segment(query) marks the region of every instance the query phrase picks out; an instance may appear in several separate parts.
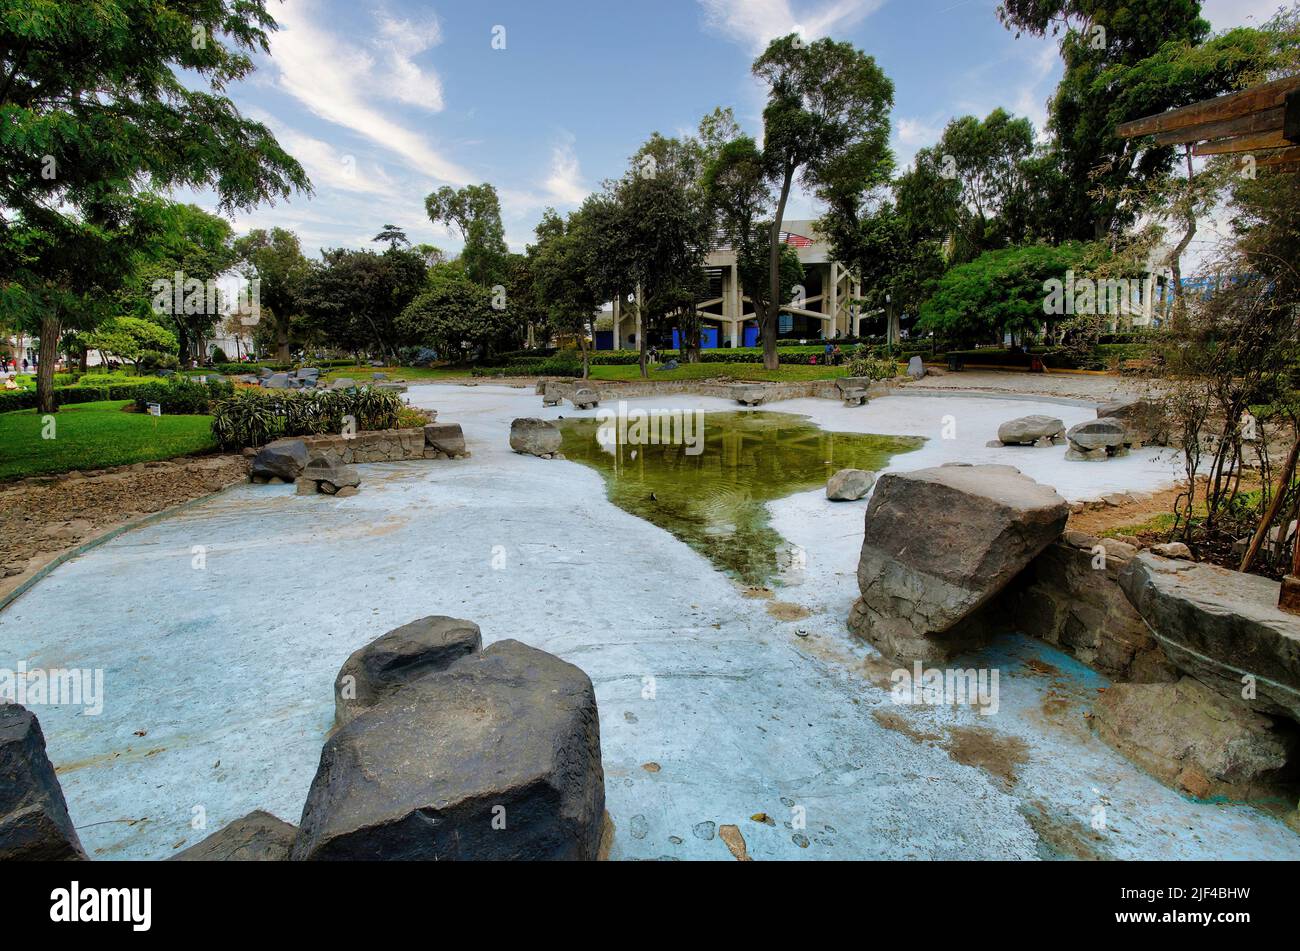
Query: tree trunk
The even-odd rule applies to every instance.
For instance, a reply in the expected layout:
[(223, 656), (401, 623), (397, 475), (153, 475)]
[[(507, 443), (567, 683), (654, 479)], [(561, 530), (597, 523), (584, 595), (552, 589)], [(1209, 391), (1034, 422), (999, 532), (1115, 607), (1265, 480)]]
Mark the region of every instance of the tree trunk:
[(1191, 146), (1185, 146), (1188, 180), (1188, 204), (1185, 216), (1186, 228), (1184, 234), (1167, 259), (1171, 269), (1174, 297), (1171, 312), (1171, 324), (1176, 328), (1184, 315), (1186, 306), (1181, 281), (1181, 258), (1195, 235), (1197, 228), (1197, 223), (1192, 202), (1193, 174)]
[(587, 336), (587, 328), (585, 322), (579, 335), (579, 341), (582, 358), (582, 378), (584, 381), (589, 379), (589, 356)]
[(769, 296), (766, 320), (762, 323), (761, 332), (763, 343), (764, 367), (769, 370), (778, 370), (777, 338), (779, 314), (781, 303), (780, 275), (781, 253), (780, 233), (785, 209), (791, 187), (794, 170), (792, 165), (787, 164), (769, 241)]
[(38, 353), (37, 382), (37, 411), (42, 414), (57, 412), (57, 407), (53, 390), (55, 365), (57, 357), (58, 342), (61, 332), (61, 322), (58, 316), (47, 313), (40, 318), (40, 341)]
[[(1239, 569), (1243, 573), (1248, 571), (1259, 549), (1267, 536), (1268, 530), (1276, 516), (1291, 484), (1300, 454), (1300, 440), (1296, 441), (1290, 452), (1273, 498), (1254, 535), (1244, 556)], [(1280, 534), (1281, 543), (1285, 544), (1286, 534), (1286, 526), (1284, 525)]]
[(290, 352), (288, 328), (283, 325), (277, 326), (276, 339), (277, 348), (276, 355), (276, 362), (280, 364), (288, 364), (291, 358)]

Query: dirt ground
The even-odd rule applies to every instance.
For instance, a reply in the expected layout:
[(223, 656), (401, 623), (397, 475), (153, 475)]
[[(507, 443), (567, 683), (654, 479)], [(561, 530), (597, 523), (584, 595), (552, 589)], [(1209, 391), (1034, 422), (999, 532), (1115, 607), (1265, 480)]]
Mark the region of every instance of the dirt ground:
[(138, 464), (113, 469), (33, 477), (0, 486), (0, 602), (40, 570), (66, 552), (112, 530), (162, 510), (207, 495), (247, 478), (247, 461), (242, 455), (214, 455)]

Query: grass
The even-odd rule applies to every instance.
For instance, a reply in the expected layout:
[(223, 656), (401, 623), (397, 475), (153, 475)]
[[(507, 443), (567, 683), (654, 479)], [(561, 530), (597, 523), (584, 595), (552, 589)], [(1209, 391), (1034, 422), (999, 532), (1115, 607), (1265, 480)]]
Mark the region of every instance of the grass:
[(0, 480), (85, 469), (96, 469), (172, 458), (215, 449), (208, 416), (171, 416), (153, 417), (146, 414), (122, 412), (131, 401), (106, 401), (64, 406), (54, 417), (53, 439), (42, 438), (46, 433), (45, 417), (31, 410), (21, 410), (0, 414)]
[(334, 368), (323, 374), (321, 378), (327, 382), (340, 378), (351, 378), (359, 384), (371, 382), (373, 373), (379, 372), (385, 373), (390, 381), (423, 382), (450, 379), (468, 379), (471, 375), (468, 368), (442, 367), (392, 367), (351, 366)]
[[(772, 382), (805, 381), (840, 378), (847, 374), (847, 368), (843, 366), (784, 364), (775, 370), (766, 370), (761, 364), (749, 363), (702, 363), (698, 364), (684, 364), (671, 371), (664, 371), (651, 366), (648, 375), (649, 380), (692, 380), (718, 378)], [(591, 378), (597, 380), (639, 380), (641, 375), (637, 365), (606, 365), (591, 367)]]

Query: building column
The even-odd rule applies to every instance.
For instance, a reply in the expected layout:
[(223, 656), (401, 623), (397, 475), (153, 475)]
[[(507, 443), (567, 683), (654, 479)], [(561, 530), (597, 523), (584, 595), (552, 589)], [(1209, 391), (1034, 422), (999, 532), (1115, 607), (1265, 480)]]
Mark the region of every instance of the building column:
[(617, 351), (622, 349), (621, 313), (621, 293), (616, 293), (612, 301), (613, 315), (613, 349)]
[(838, 265), (836, 261), (832, 260), (829, 265), (829, 290), (824, 290), (823, 299), (823, 308), (827, 308), (831, 318), (829, 336), (835, 337), (840, 328), (838, 300), (838, 286), (839, 282)]
[(637, 307), (635, 322), (636, 347), (640, 350), (643, 346), (643, 320), (642, 316), (643, 312), (643, 301), (641, 284), (638, 282), (636, 286), (636, 303)]

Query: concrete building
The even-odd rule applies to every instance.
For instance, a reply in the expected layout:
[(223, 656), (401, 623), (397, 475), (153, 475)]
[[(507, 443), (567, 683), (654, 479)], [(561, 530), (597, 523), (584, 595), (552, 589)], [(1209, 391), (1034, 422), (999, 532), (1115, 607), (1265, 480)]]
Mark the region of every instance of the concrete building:
[[(813, 220), (787, 220), (782, 235), (786, 243), (795, 248), (805, 271), (803, 286), (792, 302), (781, 310), (777, 335), (789, 339), (830, 339), (857, 335), (861, 316), (854, 302), (861, 294), (860, 282), (848, 269), (832, 258), (828, 243), (818, 234)], [(724, 244), (712, 248), (704, 263), (710, 286), (710, 296), (699, 303), (698, 312), (702, 321), (702, 347), (758, 346), (758, 323), (753, 304), (739, 280), (735, 250)], [(609, 318), (613, 330), (597, 334), (596, 349), (636, 348), (640, 335), (640, 322), (633, 308), (626, 312), (621, 301), (615, 300)]]

